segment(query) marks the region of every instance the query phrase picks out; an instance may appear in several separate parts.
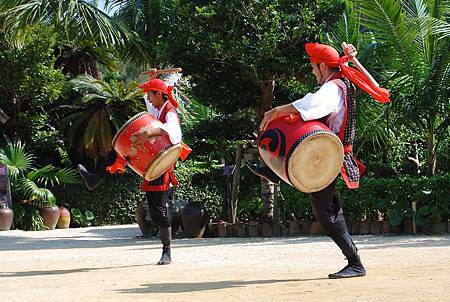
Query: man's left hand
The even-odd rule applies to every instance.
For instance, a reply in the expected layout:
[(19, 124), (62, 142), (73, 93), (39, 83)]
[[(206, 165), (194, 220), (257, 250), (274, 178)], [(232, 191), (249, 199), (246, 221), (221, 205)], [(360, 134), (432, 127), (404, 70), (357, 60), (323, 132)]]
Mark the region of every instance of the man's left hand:
[(260, 125), (260, 131), (264, 131), (269, 123), (274, 119), (279, 116), (279, 113), (276, 107), (264, 113), (264, 117)]

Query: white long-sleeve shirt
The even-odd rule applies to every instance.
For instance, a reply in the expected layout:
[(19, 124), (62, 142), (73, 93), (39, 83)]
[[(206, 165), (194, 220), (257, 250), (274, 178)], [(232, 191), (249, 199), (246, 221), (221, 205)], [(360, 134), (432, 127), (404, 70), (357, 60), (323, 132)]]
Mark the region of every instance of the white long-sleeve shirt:
[(329, 81), (322, 85), (318, 91), (314, 93), (309, 93), (302, 98), (295, 101), (292, 104), (299, 112), (304, 121), (319, 119), (328, 116), (326, 119), (326, 124), (334, 133), (338, 133), (344, 121), (345, 109), (344, 95), (338, 85), (332, 81)]
[[(181, 143), (182, 139), (182, 134), (178, 116), (174, 113), (170, 111), (165, 115), (166, 122), (160, 125), (159, 128), (163, 130), (167, 133), (172, 144), (176, 144)], [(166, 106), (168, 101), (165, 102), (161, 108), (161, 110), (159, 110), (151, 104), (146, 95), (145, 94), (144, 98), (147, 109), (147, 111), (151, 114), (156, 118), (159, 119), (162, 112), (162, 109)]]

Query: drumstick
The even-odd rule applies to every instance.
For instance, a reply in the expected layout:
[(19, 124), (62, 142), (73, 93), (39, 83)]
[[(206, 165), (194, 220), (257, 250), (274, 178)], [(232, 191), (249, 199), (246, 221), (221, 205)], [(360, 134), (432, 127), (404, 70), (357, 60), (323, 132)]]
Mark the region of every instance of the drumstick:
[(155, 68), (153, 68), (147, 71), (142, 72), (142, 74), (146, 74), (150, 76), (151, 78), (155, 77), (160, 74), (175, 73), (183, 71), (181, 70), (183, 69), (179, 68), (163, 69), (159, 70)]

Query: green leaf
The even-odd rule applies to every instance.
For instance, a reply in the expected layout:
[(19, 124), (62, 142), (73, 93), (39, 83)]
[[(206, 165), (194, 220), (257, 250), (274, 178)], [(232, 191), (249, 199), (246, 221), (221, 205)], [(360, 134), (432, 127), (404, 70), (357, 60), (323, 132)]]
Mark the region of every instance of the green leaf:
[(85, 213), (85, 217), (87, 221), (93, 220), (94, 218), (94, 216), (92, 212), (88, 210), (86, 210)]

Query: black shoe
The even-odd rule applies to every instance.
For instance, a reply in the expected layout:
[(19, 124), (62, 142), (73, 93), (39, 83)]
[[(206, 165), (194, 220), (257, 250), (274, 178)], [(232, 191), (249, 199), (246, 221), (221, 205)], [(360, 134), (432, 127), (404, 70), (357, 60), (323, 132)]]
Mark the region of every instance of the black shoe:
[(166, 265), (171, 264), (171, 255), (170, 248), (168, 249), (164, 248), (163, 251), (161, 258), (158, 262), (157, 265)]
[(343, 268), (343, 269), (338, 272), (331, 274), (327, 276), (331, 279), (350, 278), (357, 277), (361, 277), (366, 275), (366, 273), (365, 269), (360, 260), (359, 256), (353, 261), (349, 261), (349, 264)]
[(276, 184), (279, 184), (281, 179), (279, 176), (274, 173), (271, 169), (266, 166), (260, 166), (248, 162), (244, 164), (249, 168), (249, 170), (260, 177), (262, 177)]
[(83, 179), (86, 186), (90, 191), (94, 190), (100, 186), (104, 183), (104, 179), (99, 177), (95, 174), (88, 172), (86, 168), (83, 165), (79, 164), (78, 167), (78, 171)]

